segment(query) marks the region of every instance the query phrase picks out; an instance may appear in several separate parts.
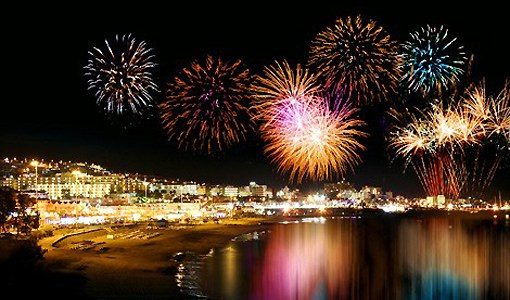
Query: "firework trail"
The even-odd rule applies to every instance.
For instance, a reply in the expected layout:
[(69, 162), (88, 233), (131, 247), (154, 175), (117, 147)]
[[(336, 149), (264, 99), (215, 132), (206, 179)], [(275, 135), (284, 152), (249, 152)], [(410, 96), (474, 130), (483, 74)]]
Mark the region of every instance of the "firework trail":
[(394, 132), (390, 146), (394, 149), (397, 154), (405, 159), (406, 165), (410, 164), (415, 171), (426, 193), (433, 196), (442, 195), (455, 199), (458, 198), (463, 182), (462, 178), (464, 173), (462, 169), (453, 158), (450, 150), (454, 149), (456, 141), (452, 132), (451, 124), (444, 123), (444, 116), (449, 112), (443, 112), (435, 106), (430, 112), (420, 112), (419, 117), (411, 116), (411, 122), (407, 125)]
[(467, 178), (466, 191), (469, 196), (481, 197), (483, 193), (491, 183), (505, 155), (510, 152), (510, 141), (509, 137), (510, 127), (510, 106), (509, 108), (510, 95), (507, 81), (501, 92), (496, 97), (487, 95), (484, 80), (480, 84), (469, 87), (463, 100), (464, 111), (474, 119), (478, 119), (480, 123), (479, 129), (475, 135), (477, 142), (466, 152), (465, 159), (470, 171)]
[(504, 87), (500, 93), (496, 97), (491, 99), (489, 107), (489, 122), (488, 127), (490, 132), (490, 136), (496, 135), (500, 135), (505, 139), (507, 144), (507, 148), (510, 148), (510, 80), (507, 80)]
[(432, 91), (436, 91), (441, 92), (442, 89), (447, 89), (457, 81), (460, 75), (464, 73), (464, 66), (467, 61), (466, 53), (463, 50), (463, 46), (458, 46), (456, 42), (457, 38), (451, 38), (448, 34), (448, 30), (442, 26), (438, 28), (436, 27), (426, 26), (415, 32), (410, 34), (410, 39), (403, 43), (402, 47), (401, 59), (403, 74), (401, 81), (405, 83), (412, 92), (420, 91), (426, 94)]
[(95, 47), (88, 52), (89, 56), (87, 64), (84, 68), (86, 70), (85, 75), (88, 82), (88, 89), (94, 92), (97, 100), (97, 104), (104, 109), (107, 113), (121, 115), (140, 115), (153, 105), (153, 94), (158, 92), (158, 87), (154, 81), (152, 73), (157, 64), (153, 61), (155, 57), (152, 49), (148, 47), (144, 41), (138, 41), (130, 34), (128, 35), (116, 35), (112, 41), (105, 40), (105, 47), (101, 48)]
[(240, 60), (228, 62), (208, 56), (203, 64), (195, 60), (190, 67), (184, 69), (169, 83), (165, 101), (159, 105), (163, 125), (170, 139), (175, 139), (181, 148), (206, 152), (210, 154), (223, 150), (241, 141), (245, 140), (248, 133), (254, 129), (254, 124), (249, 111), (251, 96), (249, 88), (252, 78), (248, 69), (243, 66)]
[[(487, 97), (485, 90), (485, 83), (478, 85), (473, 85), (466, 90), (465, 96), (458, 100), (452, 99), (446, 107), (441, 101), (433, 105), (430, 109), (413, 114), (408, 117), (409, 123), (396, 129), (391, 136), (390, 146), (398, 156), (403, 157), (407, 163), (412, 165), (428, 195), (443, 195), (456, 199), (464, 192), (472, 196), (480, 197), (492, 180), (502, 159), (501, 151), (508, 151), (508, 125), (510, 113), (508, 109), (509, 96), (507, 84), (499, 95), (495, 97)], [(491, 151), (489, 155), (482, 155), (487, 151)], [(401, 119), (402, 114), (396, 116)]]
[(395, 92), (401, 73), (399, 67), (398, 49), (397, 44), (378, 24), (370, 19), (367, 23), (359, 16), (338, 19), (332, 27), (328, 27), (317, 35), (313, 41), (310, 51), (309, 65), (320, 72), (327, 82), (328, 87), (340, 86), (342, 90), (346, 91), (346, 95), (358, 102), (368, 104), (388, 98), (389, 94)]
[(301, 182), (305, 179), (314, 180), (330, 179), (337, 174), (342, 174), (359, 163), (360, 159), (358, 152), (364, 148), (356, 139), (366, 135), (357, 129), (365, 123), (353, 117), (356, 111), (347, 104), (339, 106), (337, 110), (331, 111), (324, 97), (318, 94), (318, 87), (314, 85), (315, 77), (299, 66), (294, 70), (286, 63), (280, 64), (275, 66), (267, 67), (263, 76), (259, 76), (257, 81), (258, 103), (255, 107), (257, 118), (262, 121), (260, 132), (263, 140), (266, 142), (265, 153), (278, 167), (278, 171), (282, 173), (288, 173), (291, 181)]

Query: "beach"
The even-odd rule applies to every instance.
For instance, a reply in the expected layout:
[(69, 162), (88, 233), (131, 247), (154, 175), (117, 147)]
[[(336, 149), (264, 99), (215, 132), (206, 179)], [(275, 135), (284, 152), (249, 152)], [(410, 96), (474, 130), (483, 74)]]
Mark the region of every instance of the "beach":
[[(10, 280), (9, 287), (20, 295), (33, 296), (48, 296), (54, 299), (67, 298), (82, 299), (143, 298), (190, 299), (182, 293), (176, 283), (176, 276), (180, 263), (194, 255), (204, 255), (226, 245), (234, 238), (243, 234), (268, 230), (276, 222), (300, 220), (305, 216), (300, 216), (285, 216), (230, 219), (222, 219), (219, 224), (215, 222), (188, 224), (167, 224), (159, 226), (155, 223), (145, 223), (125, 225), (113, 225), (89, 226), (77, 229), (71, 228), (56, 230), (54, 236), (41, 239), (38, 244), (45, 250), (44, 258), (37, 263), (33, 271), (21, 274), (20, 278), (29, 283), (30, 289), (22, 289), (27, 285), (21, 280)], [(491, 221), (508, 224), (507, 213), (487, 211), (475, 213), (432, 210), (410, 211), (397, 217), (403, 219), (419, 219), (439, 218), (486, 221)], [(368, 223), (383, 224), (392, 219), (392, 215), (377, 211), (355, 211), (331, 209), (322, 213), (327, 217), (347, 218), (364, 216)], [(63, 239), (62, 237), (70, 234), (77, 234)]]
[[(105, 299), (114, 298), (145, 298), (149, 295), (151, 299), (164, 298), (187, 298), (178, 291), (174, 276), (182, 255), (173, 256), (178, 252), (190, 252), (198, 254), (205, 254), (212, 248), (226, 244), (234, 237), (242, 234), (264, 229), (269, 226), (270, 218), (247, 218), (238, 220), (226, 220), (219, 224), (206, 224), (178, 226), (170, 226), (166, 228), (148, 229), (146, 224), (122, 227), (118, 227), (107, 233), (113, 235), (113, 239), (108, 239), (106, 234), (96, 233), (91, 239), (90, 234), (84, 234), (81, 243), (79, 236), (73, 237), (72, 241), (59, 243), (57, 248), (51, 245), (58, 237), (45, 238), (40, 241), (40, 245), (47, 250), (39, 267), (61, 279), (75, 281), (70, 284), (75, 286), (62, 286), (62, 292), (66, 293), (72, 290), (78, 297), (85, 298)], [(58, 293), (60, 283), (56, 282), (51, 290)]]

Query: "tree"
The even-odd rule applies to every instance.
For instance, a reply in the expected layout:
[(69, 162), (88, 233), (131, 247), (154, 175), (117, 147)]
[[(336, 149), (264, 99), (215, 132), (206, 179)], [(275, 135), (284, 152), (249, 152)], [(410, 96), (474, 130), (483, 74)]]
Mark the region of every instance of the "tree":
[(7, 232), (5, 227), (8, 222), (11, 215), (15, 211), (16, 207), (16, 195), (15, 191), (11, 188), (5, 187), (0, 187), (0, 232)]
[(62, 199), (71, 199), (71, 197), (70, 190), (68, 189), (62, 189)]
[(37, 211), (35, 214), (30, 210), (36, 203), (36, 200), (29, 196), (25, 194), (18, 193), (16, 199), (16, 215), (14, 224), (16, 228), (18, 235), (21, 233), (24, 234), (29, 234), (33, 229), (37, 229), (39, 226), (39, 215)]
[(162, 194), (161, 192), (156, 190), (157, 191), (155, 191), (151, 193), (150, 193), (149, 197), (150, 196), (156, 199), (160, 199), (162, 198)]

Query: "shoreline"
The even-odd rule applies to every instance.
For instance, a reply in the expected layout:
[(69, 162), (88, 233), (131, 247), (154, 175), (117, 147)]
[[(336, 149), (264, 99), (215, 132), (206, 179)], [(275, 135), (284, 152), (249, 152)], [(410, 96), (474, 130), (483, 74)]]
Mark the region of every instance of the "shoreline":
[[(167, 228), (148, 229), (146, 223), (119, 227), (103, 228), (101, 235), (92, 233), (75, 236), (64, 242), (59, 242), (58, 247), (53, 247), (52, 243), (62, 237), (58, 235), (40, 240), (41, 247), (47, 250), (42, 261), (38, 262), (34, 276), (37, 280), (37, 295), (71, 295), (77, 299), (145, 298), (149, 295), (154, 298), (188, 299), (192, 297), (182, 293), (177, 285), (176, 278), (179, 264), (188, 259), (187, 254), (198, 255), (205, 255), (213, 248), (220, 248), (226, 245), (234, 238), (240, 235), (256, 231), (266, 230), (275, 224), (284, 221), (290, 222), (313, 216), (308, 214), (296, 216), (266, 216), (253, 218), (225, 219), (219, 224), (172, 225)], [(321, 215), (328, 218), (343, 217), (362, 217), (384, 223), (390, 218), (414, 218), (418, 219), (437, 218), (459, 218), (465, 220), (496, 221), (493, 214), (497, 214), (497, 221), (508, 223), (505, 217), (509, 212), (496, 212), (486, 211), (478, 213), (447, 211), (414, 211), (398, 214), (389, 214), (378, 211), (342, 211), (330, 210)], [(106, 234), (114, 234), (114, 239), (108, 239)], [(178, 252), (186, 253), (175, 257)], [(70, 233), (67, 229), (60, 233)]]
[(265, 217), (234, 220), (226, 220), (221, 224), (209, 224), (189, 225), (176, 229), (145, 229), (143, 225), (139, 225), (128, 228), (123, 228), (115, 231), (117, 235), (129, 234), (133, 232), (148, 233), (160, 233), (156, 237), (149, 239), (138, 238), (126, 239), (122, 238), (109, 240), (104, 236), (96, 237), (84, 240), (93, 242), (95, 246), (85, 250), (75, 250), (76, 241), (65, 244), (57, 248), (51, 247), (51, 241), (58, 237), (46, 238), (41, 241), (42, 247), (48, 250), (44, 256), (44, 260), (37, 265), (48, 273), (80, 278), (84, 282), (77, 293), (85, 298), (143, 298), (150, 294), (152, 298), (190, 298), (181, 293), (175, 279), (180, 259), (174, 259), (174, 254), (189, 252), (199, 255), (203, 255), (209, 252), (211, 248), (223, 247), (235, 237), (243, 234), (265, 229), (282, 219)]

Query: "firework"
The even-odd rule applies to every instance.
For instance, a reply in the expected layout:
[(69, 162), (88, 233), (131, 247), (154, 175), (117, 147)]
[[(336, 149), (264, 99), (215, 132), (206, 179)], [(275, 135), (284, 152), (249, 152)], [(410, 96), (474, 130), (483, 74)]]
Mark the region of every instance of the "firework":
[[(498, 96), (489, 98), (486, 94), (484, 81), (482, 84), (469, 87), (461, 100), (449, 99), (449, 105), (444, 106), (442, 102), (435, 103), (430, 109), (413, 114), (409, 118), (410, 122), (394, 131), (392, 136), (390, 145), (395, 151), (397, 155), (402, 157), (412, 165), (421, 181), (424, 188), (429, 195), (438, 195), (443, 194), (455, 199), (459, 196), (463, 189), (471, 195), (480, 196), (492, 180), (499, 165), (502, 157), (498, 152), (508, 150), (508, 136), (510, 120), (508, 84)], [(493, 153), (485, 155), (488, 150)]]
[(510, 81), (505, 82), (505, 86), (498, 96), (492, 99), (489, 109), (490, 113), (489, 130), (491, 131), (491, 135), (500, 135), (505, 138), (507, 144), (507, 148), (510, 148)]
[(403, 44), (401, 58), (403, 72), (402, 81), (407, 84), (409, 90), (416, 91), (421, 91), (426, 94), (435, 90), (447, 89), (458, 80), (460, 75), (464, 73), (463, 67), (468, 60), (462, 46), (458, 46), (455, 38), (448, 37), (448, 30), (442, 26), (438, 28), (429, 26), (422, 28), (418, 31), (410, 34), (410, 39)]
[(465, 169), (462, 163), (455, 159), (454, 154), (466, 141), (462, 137), (465, 133), (458, 111), (443, 107), (439, 102), (426, 112), (420, 111), (418, 116), (410, 115), (410, 123), (394, 132), (390, 146), (394, 148), (397, 154), (405, 158), (407, 164), (411, 164), (417, 175), (424, 189), (428, 195), (444, 195), (456, 199), (459, 195), (465, 180)]
[(180, 147), (186, 149), (190, 148), (211, 154), (217, 151), (221, 151), (245, 139), (248, 132), (252, 130), (254, 125), (249, 112), (249, 103), (251, 98), (249, 88), (252, 78), (248, 69), (243, 66), (240, 60), (228, 62), (208, 56), (203, 64), (195, 60), (189, 68), (184, 68), (180, 74), (169, 83), (165, 102), (160, 104), (162, 123), (170, 138), (178, 141)]
[(414, 155), (420, 154), (425, 152), (432, 153), (436, 153), (442, 149), (446, 149), (451, 152), (458, 151), (462, 151), (465, 145), (472, 146), (480, 143), (485, 131), (484, 118), (472, 113), (468, 108), (470, 104), (463, 102), (460, 106), (450, 105), (445, 107), (442, 102), (438, 102), (432, 105), (430, 109), (418, 112), (418, 116), (414, 115), (408, 116), (411, 121), (405, 126), (396, 131), (391, 144), (396, 150), (398, 154), (409, 159)]
[(390, 146), (394, 148), (397, 154), (405, 158), (407, 163), (415, 156), (427, 152), (433, 152), (434, 150), (433, 144), (434, 140), (434, 134), (429, 120), (425, 119), (420, 119), (413, 115), (409, 117), (413, 120), (408, 125), (396, 131), (392, 137), (391, 144)]
[(337, 112), (331, 112), (326, 106), (321, 103), (322, 99), (312, 99), (315, 97), (306, 97), (301, 99), (279, 104), (271, 124), (263, 125), (262, 136), (267, 143), (265, 152), (278, 166), (279, 171), (290, 174), (290, 181), (295, 179), (299, 183), (305, 178), (313, 180), (331, 179), (332, 175), (345, 173), (349, 168), (353, 168), (360, 160), (358, 153), (363, 147), (356, 139), (364, 134), (356, 129), (363, 124), (360, 120), (353, 118), (354, 110), (347, 106)]
[(337, 20), (334, 25), (319, 33), (312, 43), (310, 54), (309, 64), (319, 71), (327, 81), (328, 86), (341, 86), (348, 96), (355, 99), (360, 103), (369, 103), (387, 98), (388, 94), (394, 92), (400, 75), (397, 44), (390, 37), (377, 23), (371, 20), (364, 22), (359, 15), (356, 19), (349, 17)]
[(314, 83), (315, 77), (299, 66), (293, 71), (286, 62), (282, 65), (277, 63), (276, 66), (266, 68), (264, 76), (258, 77), (256, 89), (259, 99), (259, 104), (255, 106), (258, 118), (262, 121), (261, 130), (262, 139), (266, 142), (265, 153), (278, 167), (279, 172), (288, 173), (291, 181), (301, 182), (303, 179), (318, 180), (328, 179), (338, 173), (342, 174), (359, 163), (360, 159), (358, 152), (364, 148), (356, 139), (366, 135), (357, 129), (364, 123), (354, 117), (356, 110), (345, 104), (332, 112), (327, 104), (326, 99), (318, 94), (318, 88)]
[(427, 194), (435, 196), (442, 195), (455, 199), (459, 196), (465, 181), (466, 171), (462, 160), (458, 160), (458, 154), (462, 153), (464, 145), (473, 141), (464, 137), (471, 137), (470, 127), (465, 126), (466, 121), (460, 118), (465, 115), (436, 103), (429, 111), (421, 112), (419, 117), (412, 116), (410, 124), (396, 132), (391, 144), (399, 155), (405, 158), (407, 164), (411, 164)]
[(469, 86), (464, 99), (464, 108), (467, 113), (474, 118), (478, 118), (483, 122), (484, 132), (488, 137), (501, 136), (510, 144), (509, 133), (510, 135), (510, 88), (508, 80), (501, 92), (496, 96), (486, 96), (485, 80), (480, 83), (481, 84)]
[(88, 81), (88, 89), (94, 92), (97, 99), (97, 104), (103, 108), (106, 112), (119, 115), (124, 115), (128, 114), (137, 115), (142, 113), (153, 104), (153, 100), (152, 95), (159, 90), (153, 78), (152, 73), (157, 64), (153, 61), (155, 57), (151, 48), (148, 48), (144, 41), (138, 41), (130, 34), (128, 35), (116, 35), (113, 41), (105, 40), (105, 48), (100, 48), (94, 47), (89, 53), (88, 64), (84, 67), (86, 71), (85, 75)]
[(254, 114), (257, 118), (267, 122), (272, 118), (272, 114), (277, 102), (285, 102), (291, 99), (298, 99), (315, 94), (320, 89), (317, 83), (317, 76), (309, 72), (308, 68), (303, 70), (299, 63), (294, 71), (286, 60), (281, 63), (276, 61), (274, 65), (265, 68), (263, 76), (257, 76), (257, 85), (255, 86), (257, 102), (253, 107)]
[(508, 86), (508, 81), (500, 93), (496, 96), (487, 95), (484, 80), (480, 84), (469, 87), (463, 100), (463, 104), (464, 110), (471, 118), (480, 120), (479, 130), (475, 136), (479, 143), (467, 151), (466, 150), (465, 160), (470, 172), (469, 171), (466, 187), (467, 193), (471, 196), (480, 197), (492, 181), (504, 157), (510, 151), (510, 141), (509, 137), (510, 129), (510, 109), (509, 105), (510, 97)]

